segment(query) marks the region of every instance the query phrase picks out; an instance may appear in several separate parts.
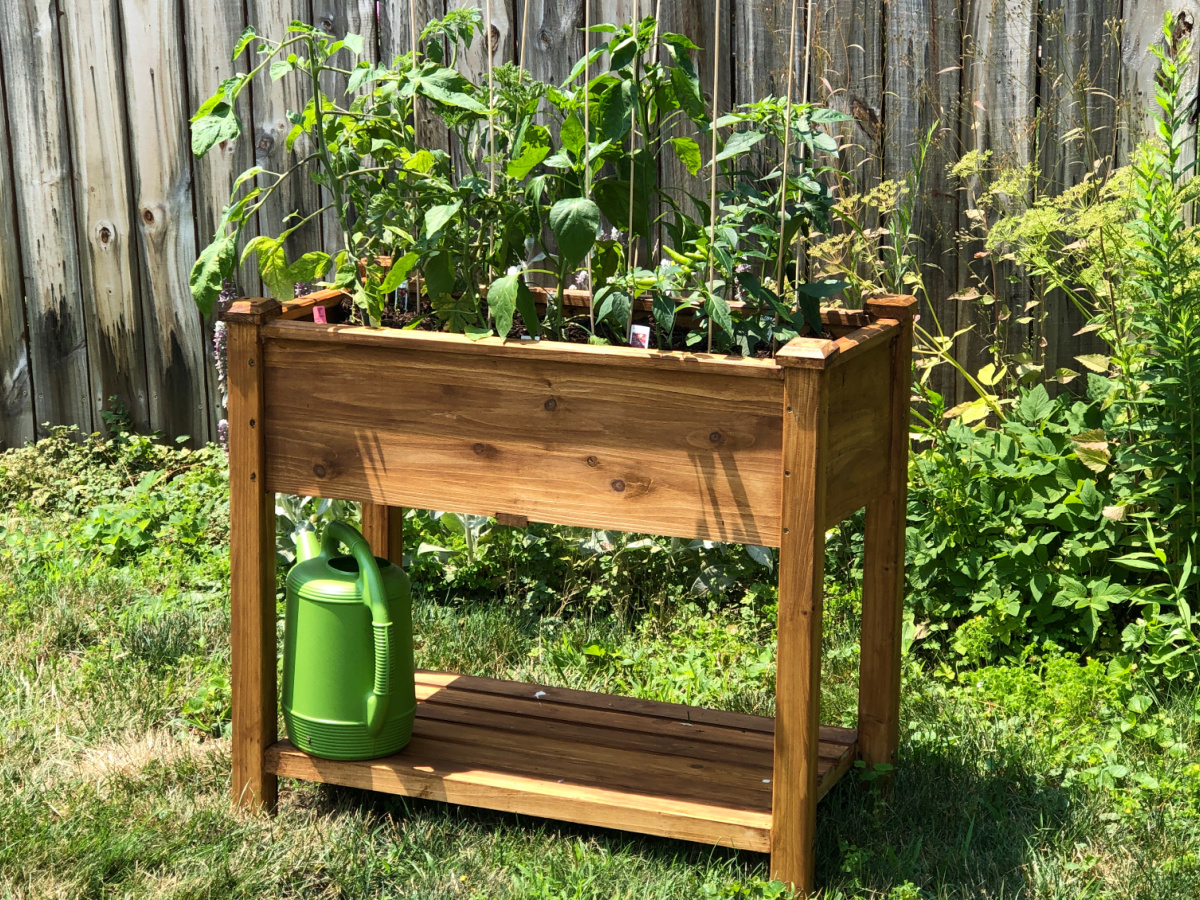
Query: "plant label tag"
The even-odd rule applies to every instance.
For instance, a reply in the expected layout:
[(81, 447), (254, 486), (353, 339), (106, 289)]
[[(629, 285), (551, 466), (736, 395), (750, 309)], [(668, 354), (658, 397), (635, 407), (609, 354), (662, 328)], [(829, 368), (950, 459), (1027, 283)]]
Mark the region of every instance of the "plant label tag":
[(650, 338), (650, 327), (645, 325), (632, 325), (629, 342), (629, 346), (648, 350)]
[(313, 307), (313, 318), (315, 323), (327, 324), (327, 313), (326, 308), (322, 305), (318, 305)]

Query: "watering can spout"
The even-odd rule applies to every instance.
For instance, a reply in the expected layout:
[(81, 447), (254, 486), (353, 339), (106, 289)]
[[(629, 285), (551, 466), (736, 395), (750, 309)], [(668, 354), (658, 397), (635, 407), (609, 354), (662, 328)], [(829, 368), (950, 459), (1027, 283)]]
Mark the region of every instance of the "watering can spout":
[(316, 557), (321, 553), (321, 541), (314, 531), (305, 530), (298, 533), (296, 537), (296, 562), (300, 563)]

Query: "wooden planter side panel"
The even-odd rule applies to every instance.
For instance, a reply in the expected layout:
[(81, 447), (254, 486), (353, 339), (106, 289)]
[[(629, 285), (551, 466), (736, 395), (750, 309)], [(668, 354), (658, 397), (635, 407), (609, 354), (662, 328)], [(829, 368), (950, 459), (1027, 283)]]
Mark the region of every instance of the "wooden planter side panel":
[(475, 514), (524, 516), (533, 521), (778, 546), (780, 535), (781, 468), (783, 384), (780, 380), (714, 372), (680, 372), (543, 359), (499, 359), (469, 347), (461, 353), (359, 345), (351, 355), (334, 343), (269, 338), (265, 343), (265, 423), (268, 488), (280, 492), (344, 498), (390, 506), (445, 509)]
[(888, 468), (888, 453), (892, 423), (892, 358), (897, 334), (889, 340), (880, 340), (855, 358), (836, 364), (826, 372), (829, 412), (827, 454), (825, 465), (827, 490), (826, 527), (831, 527), (864, 506), (884, 489)]

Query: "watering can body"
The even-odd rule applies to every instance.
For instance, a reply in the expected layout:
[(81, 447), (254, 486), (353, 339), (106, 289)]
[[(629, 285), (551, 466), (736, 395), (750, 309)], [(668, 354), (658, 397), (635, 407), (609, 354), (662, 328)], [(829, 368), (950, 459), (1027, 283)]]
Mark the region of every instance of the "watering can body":
[[(371, 759), (396, 753), (410, 741), (416, 708), (412, 642), (410, 582), (402, 569), (371, 554), (368, 544), (353, 527), (334, 521), (327, 528), (318, 550), (314, 534), (297, 543), (297, 563), (287, 576), (282, 704), (289, 739), (299, 748), (314, 756), (339, 760)], [(337, 553), (341, 543), (351, 551), (350, 556)]]

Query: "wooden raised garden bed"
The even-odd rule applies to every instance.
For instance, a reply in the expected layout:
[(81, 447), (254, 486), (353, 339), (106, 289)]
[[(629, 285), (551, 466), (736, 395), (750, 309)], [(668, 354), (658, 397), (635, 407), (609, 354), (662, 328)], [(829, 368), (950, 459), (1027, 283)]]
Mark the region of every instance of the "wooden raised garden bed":
[[(772, 876), (811, 889), (817, 801), (855, 761), (893, 763), (897, 742), (904, 521), (913, 300), (907, 296), (872, 300), (864, 311), (826, 313), (827, 338), (797, 338), (769, 361), (544, 342), (469, 339), (455, 335), (316, 324), (311, 309), (340, 299), (324, 294), (281, 306), (272, 300), (239, 301), (223, 316), (228, 324), (232, 571), (233, 791), (242, 804), (271, 808), (279, 776), (327, 782), (771, 853)], [(278, 492), (362, 501), (364, 532), (378, 555), (400, 561), (400, 511), (408, 506), (492, 515), (511, 525), (533, 521), (779, 546), (777, 713), (775, 719), (445, 673), (418, 672), (419, 712), (412, 744), (394, 757), (364, 762), (315, 760), (277, 737), (274, 493)], [(865, 505), (866, 517), (859, 728), (819, 725), (824, 539), (825, 530)]]

